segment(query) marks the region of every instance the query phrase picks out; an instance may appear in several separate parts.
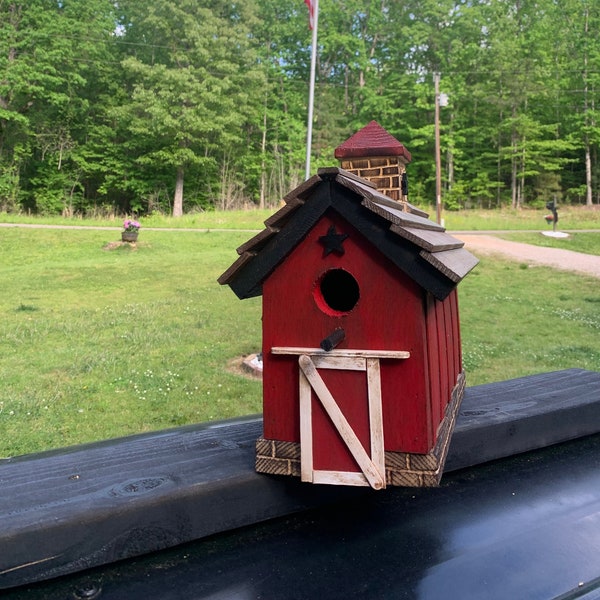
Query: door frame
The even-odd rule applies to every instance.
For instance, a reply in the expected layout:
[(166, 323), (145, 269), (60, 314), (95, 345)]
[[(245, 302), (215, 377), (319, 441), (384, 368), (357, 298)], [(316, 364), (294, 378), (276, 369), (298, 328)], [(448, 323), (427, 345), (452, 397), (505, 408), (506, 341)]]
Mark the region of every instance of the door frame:
[[(411, 353), (403, 351), (343, 350), (335, 349), (328, 352), (316, 348), (282, 347), (273, 347), (272, 354), (298, 355), (299, 373), (300, 445), (301, 451), (301, 480), (307, 482), (343, 485), (370, 486), (375, 489), (382, 489), (386, 487), (384, 442), (381, 387), (380, 359), (408, 359)], [(318, 369), (328, 369), (362, 371), (366, 373), (370, 439), (369, 452), (359, 440), (319, 373)], [(361, 472), (322, 470), (315, 470), (313, 463), (313, 449), (312, 412), (313, 392), (359, 467)]]

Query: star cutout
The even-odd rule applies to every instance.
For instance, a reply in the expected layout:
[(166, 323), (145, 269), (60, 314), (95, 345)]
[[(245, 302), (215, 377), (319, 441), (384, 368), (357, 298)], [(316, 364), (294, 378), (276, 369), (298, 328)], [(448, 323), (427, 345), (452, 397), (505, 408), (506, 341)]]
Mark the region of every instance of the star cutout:
[(336, 233), (335, 226), (331, 225), (328, 230), (327, 235), (319, 237), (319, 243), (321, 243), (325, 249), (324, 256), (328, 256), (332, 252), (338, 255), (343, 255), (345, 251), (342, 243), (350, 236), (348, 234)]

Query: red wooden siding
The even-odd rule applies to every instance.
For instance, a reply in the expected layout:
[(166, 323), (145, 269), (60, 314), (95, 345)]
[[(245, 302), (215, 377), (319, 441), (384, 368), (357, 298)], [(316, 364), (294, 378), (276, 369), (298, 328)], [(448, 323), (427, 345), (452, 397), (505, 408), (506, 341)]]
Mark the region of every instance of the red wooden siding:
[(440, 397), (438, 400), (440, 413), (442, 412), (449, 397), (451, 388), (449, 381), (448, 362), (448, 354), (449, 350), (447, 340), (444, 305), (443, 302), (435, 301), (435, 307), (437, 328), (436, 332), (438, 342), (439, 362), (440, 392)]
[[(385, 449), (409, 452), (424, 453), (430, 449), (431, 429), (427, 374), (423, 366), (426, 360), (426, 328), (423, 316), (423, 291), (415, 282), (397, 269), (356, 230), (334, 212), (328, 212), (263, 283), (263, 352), (264, 438), (299, 442), (298, 385), (298, 371), (297, 356), (271, 356), (270, 349), (275, 346), (318, 347), (321, 340), (338, 327), (344, 328), (347, 336), (338, 348), (384, 350), (408, 350), (411, 354), (410, 360), (381, 360), (381, 380)], [(330, 269), (344, 269), (358, 282), (360, 297), (355, 307), (349, 312), (336, 314), (320, 309), (317, 300), (319, 279)], [(326, 235), (332, 224), (337, 232), (350, 235), (343, 243), (345, 253), (341, 256), (333, 252), (326, 256), (318, 238)]]
[[(370, 436), (368, 405), (366, 401), (367, 393), (366, 372), (344, 372), (327, 369), (320, 372), (321, 376), (364, 448), (369, 451), (371, 441)], [(313, 465), (315, 470), (322, 470), (360, 472), (361, 470), (343, 441), (331, 422), (324, 409), (313, 392), (312, 410), (313, 438)]]
[(461, 371), (462, 371), (462, 351), (460, 331), (459, 311), (458, 302), (458, 293), (456, 289), (449, 295), (448, 299), (452, 308), (452, 334), (454, 353), (455, 363), (454, 365), (455, 381)]
[(436, 300), (431, 294), (427, 294), (426, 305), (426, 320), (429, 376), (430, 382), (431, 412), (431, 422), (435, 430), (443, 417), (447, 406), (451, 398), (452, 390), (462, 369), (457, 293), (454, 289), (444, 301)]
[[(430, 387), (430, 418), (433, 428), (437, 427), (443, 416), (441, 409), (441, 400), (442, 396), (441, 387), (440, 360), (440, 351), (438, 341), (438, 325), (436, 307), (436, 301), (432, 294), (426, 293), (426, 312), (427, 350), (428, 348), (427, 359), (428, 375)], [(433, 429), (431, 435), (435, 435), (435, 430)]]

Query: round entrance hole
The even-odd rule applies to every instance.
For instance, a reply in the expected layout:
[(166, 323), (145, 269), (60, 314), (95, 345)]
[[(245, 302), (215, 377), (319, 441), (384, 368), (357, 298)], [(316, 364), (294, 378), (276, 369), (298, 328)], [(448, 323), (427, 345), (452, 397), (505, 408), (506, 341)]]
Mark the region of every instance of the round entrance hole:
[(320, 309), (329, 314), (338, 315), (344, 314), (350, 312), (356, 305), (360, 297), (359, 285), (354, 277), (348, 272), (342, 269), (334, 269), (325, 273), (319, 281), (315, 289), (315, 299)]

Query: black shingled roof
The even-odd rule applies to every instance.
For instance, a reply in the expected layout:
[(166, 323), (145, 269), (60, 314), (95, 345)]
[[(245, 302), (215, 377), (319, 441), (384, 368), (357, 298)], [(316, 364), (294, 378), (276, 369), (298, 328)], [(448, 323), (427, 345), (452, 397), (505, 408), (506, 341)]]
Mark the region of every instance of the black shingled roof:
[(332, 209), (353, 226), (394, 264), (425, 289), (441, 300), (476, 266), (478, 260), (463, 247), (464, 243), (446, 233), (444, 227), (428, 219), (426, 213), (406, 203), (396, 202), (378, 191), (373, 184), (337, 167), (323, 169), (284, 197), (285, 205), (265, 221), (265, 229), (238, 248), (239, 257), (219, 279), (219, 283), (229, 285), (240, 299), (262, 295), (262, 283), (302, 240), (327, 210)]

